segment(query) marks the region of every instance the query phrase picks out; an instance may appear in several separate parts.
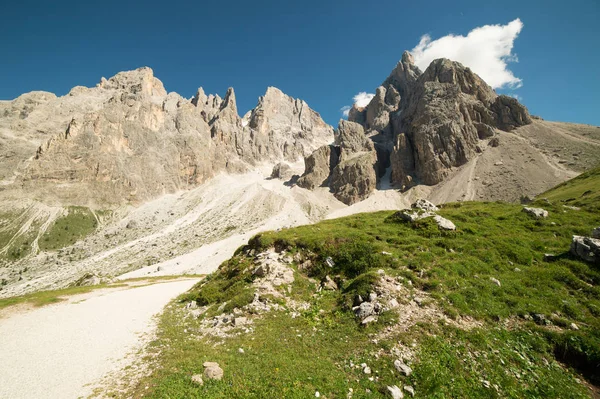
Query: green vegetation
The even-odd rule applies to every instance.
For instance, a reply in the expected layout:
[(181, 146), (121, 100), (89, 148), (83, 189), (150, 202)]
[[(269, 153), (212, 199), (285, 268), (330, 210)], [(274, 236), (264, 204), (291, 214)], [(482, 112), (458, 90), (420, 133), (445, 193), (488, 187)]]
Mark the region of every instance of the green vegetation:
[[(430, 218), (414, 223), (403, 222), (392, 211), (361, 214), (256, 236), (213, 274), (164, 313), (153, 349), (159, 353), (155, 371), (132, 392), (133, 397), (171, 398), (274, 397), (298, 398), (314, 397), (316, 390), (328, 398), (345, 398), (352, 387), (354, 398), (387, 396), (386, 385), (414, 386), (418, 397), (445, 398), (458, 397), (481, 398), (583, 398), (592, 395), (583, 380), (600, 385), (600, 269), (569, 255), (572, 234), (589, 235), (592, 228), (600, 226), (598, 169), (542, 195), (533, 204), (549, 211), (548, 219), (534, 219), (515, 204), (466, 202), (445, 205), (439, 214), (457, 224), (457, 231), (442, 232)], [(253, 331), (225, 337), (199, 334), (205, 320), (243, 306), (252, 300), (255, 262), (251, 255), (273, 248), (292, 257), (295, 280), (290, 290), (279, 286), (278, 292), (309, 306), (298, 315), (283, 299), (272, 298), (281, 308), (254, 318)], [(389, 276), (404, 282), (405, 297), (398, 298), (402, 309), (432, 309), (439, 316), (407, 322), (404, 314), (389, 310), (380, 315), (377, 322), (362, 327), (350, 309), (358, 296), (367, 297), (381, 278), (380, 268)], [(189, 377), (202, 371), (204, 361), (216, 361), (226, 370), (223, 381), (206, 381), (202, 387), (194, 384)], [(412, 351), (411, 376), (401, 376), (393, 367), (395, 349)], [(186, 316), (182, 303), (192, 300), (209, 309), (197, 320)], [(318, 291), (319, 282), (330, 275), (340, 286), (336, 291)], [(413, 297), (425, 296), (431, 304), (409, 308)], [(349, 366), (366, 362), (374, 373), (365, 375), (361, 368)], [(562, 205), (577, 206), (579, 210)]]
[(94, 231), (98, 224), (93, 212), (89, 208), (81, 207), (68, 207), (66, 215), (59, 218), (53, 224), (45, 233), (39, 241), (39, 246), (41, 250), (56, 250), (73, 244)]
[(561, 184), (549, 191), (540, 195), (539, 198), (546, 198), (551, 201), (563, 203), (568, 206), (585, 207), (590, 211), (600, 212), (600, 166), (581, 174), (577, 178), (569, 180)]

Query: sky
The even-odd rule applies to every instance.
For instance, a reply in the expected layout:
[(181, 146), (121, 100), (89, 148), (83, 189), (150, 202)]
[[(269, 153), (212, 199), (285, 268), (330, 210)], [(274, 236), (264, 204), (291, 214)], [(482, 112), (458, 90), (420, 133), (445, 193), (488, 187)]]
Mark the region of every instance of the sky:
[(268, 86), (276, 86), (289, 95), (303, 99), (329, 123), (335, 126), (345, 110), (357, 100), (365, 102), (390, 73), (405, 50), (410, 50), (423, 70), (432, 59), (443, 57), (457, 60), (470, 67), (499, 92), (517, 97), (535, 115), (551, 120), (600, 125), (600, 0), (556, 1), (552, 0), (452, 1), (430, 0), (426, 2), (381, 0), (361, 1), (308, 0), (297, 2), (262, 0), (244, 1), (96, 1), (66, 0), (55, 2), (23, 0), (0, 4), (0, 100), (11, 100), (28, 91), (43, 90), (63, 95), (76, 85), (92, 87), (103, 77), (108, 78), (121, 71), (149, 65), (168, 90), (190, 98), (201, 85), (206, 92), (224, 95), (228, 87), (234, 87), (240, 115), (253, 108)]

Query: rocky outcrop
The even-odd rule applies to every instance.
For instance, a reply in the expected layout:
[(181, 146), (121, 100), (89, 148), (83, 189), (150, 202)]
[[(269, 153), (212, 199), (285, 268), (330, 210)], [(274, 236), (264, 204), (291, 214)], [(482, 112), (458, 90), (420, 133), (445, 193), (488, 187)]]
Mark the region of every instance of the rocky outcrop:
[(297, 185), (310, 190), (314, 190), (315, 188), (329, 185), (329, 179), (332, 171), (339, 161), (339, 147), (327, 145), (329, 146), (323, 146), (314, 151), (312, 154), (305, 158), (305, 173), (297, 180)]
[(331, 191), (336, 198), (349, 205), (364, 199), (375, 190), (377, 178), (376, 170), (377, 156), (373, 142), (366, 137), (362, 125), (353, 122), (341, 120), (335, 134), (335, 140), (333, 145), (321, 147), (305, 159), (305, 171), (296, 184), (302, 187), (310, 189), (320, 186), (329, 186)]
[(600, 239), (575, 235), (572, 239), (572, 243), (570, 248), (570, 252), (574, 255), (582, 259), (587, 262), (600, 264)]
[(497, 95), (485, 82), (469, 69), (459, 63), (444, 59), (435, 59), (423, 73), (415, 65), (410, 53), (405, 52), (396, 67), (382, 85), (368, 106), (363, 109), (355, 107), (350, 111), (349, 119), (362, 125), (375, 143), (378, 150), (379, 163), (391, 165), (391, 182), (404, 189), (418, 183), (433, 185), (442, 181), (452, 169), (466, 163), (482, 150), (479, 141), (493, 137), (496, 129), (509, 130), (532, 122), (527, 109), (514, 98)]
[(331, 177), (330, 187), (335, 197), (349, 206), (366, 198), (375, 190), (377, 178), (375, 170), (377, 159), (375, 151), (371, 152), (361, 152), (349, 157), (342, 158), (340, 162), (333, 170)]
[(309, 154), (318, 147), (333, 140), (333, 130), (303, 101), (292, 98), (271, 87), (244, 120), (238, 114), (234, 90), (230, 87), (224, 97), (208, 95), (200, 88), (190, 101), (174, 93), (168, 93), (149, 67), (133, 71), (122, 72), (109, 79), (104, 79), (94, 88), (76, 87), (65, 97), (57, 97), (50, 93), (30, 93), (13, 101), (0, 103), (0, 127), (28, 140), (28, 144), (11, 156), (14, 161), (4, 163), (10, 170), (0, 176), (7, 179), (16, 171), (13, 185), (5, 184), (5, 189), (25, 190), (29, 196), (47, 201), (85, 205), (144, 201), (158, 195), (197, 186), (221, 171), (233, 173), (246, 171), (259, 162), (294, 161)]
[(273, 179), (287, 180), (291, 178), (292, 176), (292, 172), (291, 168), (287, 163), (281, 162), (279, 163), (278, 163), (274, 166), (270, 177)]

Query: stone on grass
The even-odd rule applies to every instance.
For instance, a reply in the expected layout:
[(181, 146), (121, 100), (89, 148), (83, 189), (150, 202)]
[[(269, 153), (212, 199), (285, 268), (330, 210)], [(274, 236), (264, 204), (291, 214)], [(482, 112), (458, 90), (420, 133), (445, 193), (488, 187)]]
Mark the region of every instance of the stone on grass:
[(368, 302), (362, 302), (360, 305), (354, 308), (355, 314), (358, 318), (362, 320), (369, 316), (371, 316), (374, 312), (374, 306), (372, 303)]
[(426, 211), (420, 210), (416, 210), (412, 211), (407, 209), (405, 210), (399, 211), (396, 215), (402, 219), (406, 221), (413, 222), (432, 216), (433, 216), (433, 213)]
[(387, 389), (392, 399), (402, 399), (405, 397), (404, 396), (401, 390), (398, 386), (394, 385), (392, 386), (387, 386)]
[(412, 204), (411, 203), (411, 208), (420, 209), (427, 211), (432, 211), (434, 212), (439, 210), (439, 208), (435, 205), (429, 201), (424, 199), (418, 199), (417, 201)]
[(338, 286), (336, 282), (328, 276), (326, 276), (324, 280), (321, 284), (322, 288), (326, 290), (329, 290), (334, 291), (338, 289)]
[(587, 262), (594, 263), (600, 263), (600, 239), (593, 238), (589, 237), (578, 236), (574, 235), (572, 241), (570, 252), (575, 255)]
[(198, 385), (203, 385), (204, 383), (202, 376), (203, 375), (197, 374), (196, 374), (191, 377), (192, 382)]
[(497, 279), (493, 277), (490, 277), (490, 281), (497, 285), (499, 287), (501, 287), (501, 282)]
[(548, 211), (545, 210), (541, 208), (538, 208), (524, 207), (522, 211), (526, 213), (537, 218), (544, 218), (548, 217)]
[(222, 368), (220, 368), (219, 364), (215, 362), (205, 362), (203, 363), (204, 371), (204, 376), (209, 379), (221, 380), (223, 376), (224, 372)]
[(455, 227), (454, 223), (449, 220), (438, 215), (435, 215), (434, 218), (435, 222), (437, 223), (438, 227), (444, 230), (456, 230), (456, 225)]
[(394, 365), (397, 371), (406, 376), (410, 376), (412, 372), (412, 369), (401, 360), (397, 359), (399, 360), (394, 361)]
[(415, 396), (415, 391), (413, 387), (411, 386), (404, 386), (404, 390), (407, 392), (413, 397)]

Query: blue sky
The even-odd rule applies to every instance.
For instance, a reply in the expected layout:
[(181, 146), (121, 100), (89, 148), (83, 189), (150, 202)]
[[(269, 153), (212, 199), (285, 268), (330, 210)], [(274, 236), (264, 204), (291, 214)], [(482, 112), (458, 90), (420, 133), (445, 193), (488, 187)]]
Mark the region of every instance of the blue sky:
[(508, 63), (508, 70), (523, 83), (519, 89), (503, 89), (498, 91), (519, 96), (532, 113), (547, 119), (600, 125), (600, 4), (599, 0), (545, 1), (430, 1), (423, 3), (412, 1), (266, 1), (243, 2), (234, 0), (214, 2), (156, 1), (135, 2), (121, 1), (63, 1), (55, 2), (23, 0), (3, 3), (0, 9), (0, 99), (12, 99), (26, 91), (45, 90), (64, 96), (74, 85), (94, 86), (102, 76), (109, 77), (122, 70), (149, 65), (167, 89), (190, 98), (201, 85), (207, 92), (223, 94), (230, 85), (235, 88), (240, 114), (252, 108), (268, 86), (276, 86), (288, 94), (303, 99), (334, 126), (342, 115), (339, 108), (353, 103), (352, 98), (361, 91), (372, 92), (387, 76), (406, 49), (413, 49), (426, 33), (433, 40), (451, 34), (466, 36), (472, 29), (491, 24), (505, 25), (518, 18), (524, 24), (513, 44), (512, 54), (517, 54), (518, 62)]

